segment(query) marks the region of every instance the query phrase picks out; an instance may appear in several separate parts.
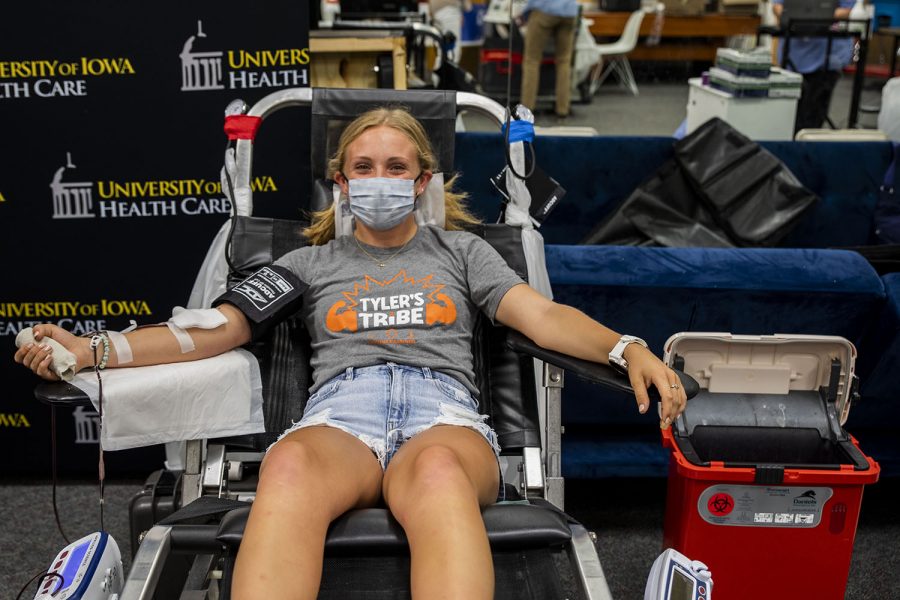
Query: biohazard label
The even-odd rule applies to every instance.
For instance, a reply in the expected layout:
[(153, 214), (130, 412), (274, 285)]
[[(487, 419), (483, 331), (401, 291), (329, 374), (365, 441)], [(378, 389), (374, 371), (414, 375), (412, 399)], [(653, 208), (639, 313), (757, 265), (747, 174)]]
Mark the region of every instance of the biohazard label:
[(776, 487), (741, 485), (715, 485), (705, 489), (698, 499), (697, 509), (700, 515), (706, 522), (717, 525), (793, 528), (811, 528), (817, 526), (821, 520), (824, 505), (833, 496), (833, 489), (824, 487)]

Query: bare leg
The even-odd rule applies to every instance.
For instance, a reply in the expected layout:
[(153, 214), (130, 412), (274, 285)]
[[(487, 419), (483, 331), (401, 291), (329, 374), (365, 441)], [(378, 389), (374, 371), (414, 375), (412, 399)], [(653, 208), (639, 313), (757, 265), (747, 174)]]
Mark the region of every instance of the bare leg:
[(314, 599), (317, 595), (321, 577), (325, 536), (330, 522), (351, 508), (371, 506), (381, 498), (382, 468), (368, 447), (353, 436), (335, 428), (318, 426), (300, 429), (286, 436), (268, 452), (261, 467), (259, 484), (236, 562), (233, 589), (234, 600), (291, 598)]
[(411, 589), (414, 598), (475, 600), (493, 598), (494, 578), (492, 559), (480, 509), (496, 500), (499, 482), (497, 461), (489, 445), (478, 433), (463, 427), (441, 425), (427, 430), (406, 442), (391, 461), (384, 477), (384, 497), (393, 514), (404, 528), (410, 543), (411, 559)]

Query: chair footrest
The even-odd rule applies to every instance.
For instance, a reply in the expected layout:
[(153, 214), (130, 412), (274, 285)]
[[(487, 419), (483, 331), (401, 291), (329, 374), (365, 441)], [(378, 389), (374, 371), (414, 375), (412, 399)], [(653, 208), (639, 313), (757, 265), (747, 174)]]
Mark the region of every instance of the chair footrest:
[[(571, 539), (571, 533), (566, 518), (562, 513), (534, 505), (514, 503), (502, 503), (485, 508), (483, 517), (492, 549), (530, 548), (565, 545)], [(325, 551), (327, 555), (343, 555), (363, 553), (373, 551), (403, 553), (409, 552), (405, 532), (386, 508), (372, 508), (352, 511), (338, 518), (330, 527), (326, 541)], [(233, 510), (223, 517), (217, 536), (218, 541), (233, 548), (240, 545), (249, 512), (248, 507)]]

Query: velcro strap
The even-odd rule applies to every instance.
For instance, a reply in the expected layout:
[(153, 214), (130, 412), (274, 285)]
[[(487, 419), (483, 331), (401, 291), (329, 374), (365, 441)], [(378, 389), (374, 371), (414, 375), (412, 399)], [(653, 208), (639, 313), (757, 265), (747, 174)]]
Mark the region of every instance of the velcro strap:
[(270, 265), (260, 269), (230, 289), (212, 303), (214, 307), (226, 302), (238, 308), (247, 318), (252, 332), (252, 340), (257, 340), (277, 324), (298, 310), (302, 302), (302, 295), (309, 286), (285, 267)]

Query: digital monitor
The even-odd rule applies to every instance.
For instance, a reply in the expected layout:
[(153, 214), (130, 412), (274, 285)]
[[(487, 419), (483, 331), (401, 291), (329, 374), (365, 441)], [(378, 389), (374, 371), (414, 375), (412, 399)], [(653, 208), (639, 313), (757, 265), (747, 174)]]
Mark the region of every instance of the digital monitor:
[(61, 574), (63, 580), (58, 580), (53, 593), (69, 588), (72, 584), (78, 571), (84, 557), (93, 540), (89, 538), (71, 550), (69, 557)]
[(678, 569), (673, 568), (669, 600), (694, 600), (695, 596), (694, 591), (694, 579), (687, 576)]

